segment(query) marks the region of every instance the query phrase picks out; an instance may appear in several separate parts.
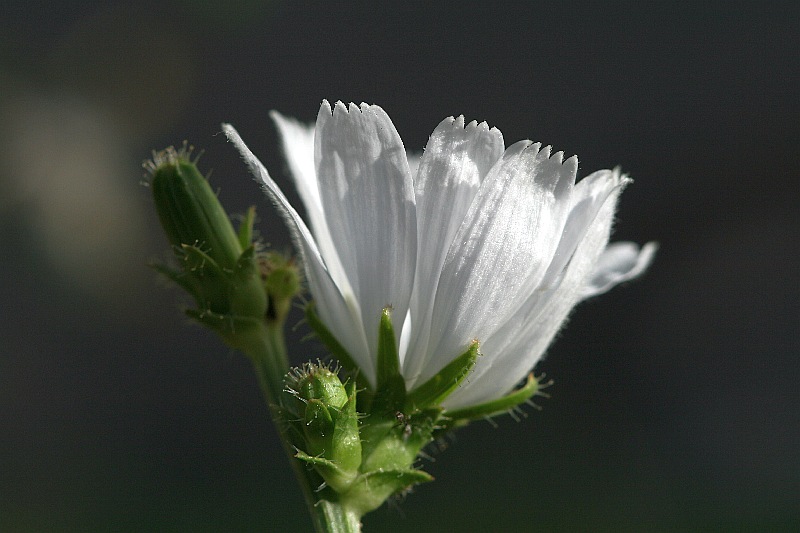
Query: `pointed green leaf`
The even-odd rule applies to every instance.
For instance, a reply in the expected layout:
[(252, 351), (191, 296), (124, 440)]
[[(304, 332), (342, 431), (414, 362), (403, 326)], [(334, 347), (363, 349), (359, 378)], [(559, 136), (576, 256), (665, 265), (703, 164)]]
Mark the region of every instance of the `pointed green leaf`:
[(412, 412), (430, 406), (437, 406), (453, 392), (463, 381), (473, 369), (479, 355), (479, 343), (475, 340), (463, 354), (455, 359), (429, 380), (413, 390), (407, 395), (406, 406), (406, 412)]
[(311, 456), (299, 450), (295, 455), (297, 459), (314, 466), (317, 472), (335, 492), (341, 493), (349, 489), (351, 484), (358, 476), (357, 471), (348, 471), (342, 468), (340, 464), (336, 462), (323, 457), (315, 456)]
[(217, 263), (206, 253), (196, 246), (190, 245), (181, 245), (181, 250), (183, 253), (183, 259), (186, 271), (199, 276), (215, 277), (224, 278), (224, 273)]
[(304, 452), (298, 450), (296, 454), (295, 453), (295, 458), (312, 465), (319, 467), (324, 467), (321, 469), (329, 469), (339, 474), (343, 474), (338, 466), (334, 462), (329, 460), (322, 457), (317, 457), (308, 455)]
[(194, 290), (190, 293), (195, 297), (199, 309), (209, 309), (215, 313), (222, 314), (231, 314), (232, 310), (230, 301), (231, 283), (230, 275), (222, 270), (215, 260), (198, 247), (183, 244), (182, 251), (183, 271), (192, 278)]
[(443, 411), (442, 407), (434, 407), (418, 411), (409, 416), (398, 418), (399, 429), (402, 431), (402, 437), (406, 448), (412, 451), (415, 457), (423, 448), (433, 440), (432, 434), (439, 427), (439, 423)]
[(482, 418), (490, 417), (505, 413), (530, 399), (537, 391), (539, 387), (538, 382), (531, 372), (525, 385), (505, 396), (496, 400), (490, 401), (485, 403), (450, 411), (445, 411), (444, 415), (452, 421), (447, 426), (457, 425), (466, 421)]
[(417, 484), (432, 481), (433, 477), (423, 471), (411, 469), (405, 470), (388, 470), (368, 472), (358, 477), (353, 483), (348, 493), (344, 495), (343, 500), (344, 505), (359, 512), (360, 514), (364, 514), (381, 506), (388, 498), (394, 494), (407, 489)]
[(316, 455), (324, 455), (330, 457), (326, 452), (330, 452), (332, 447), (331, 443), (334, 432), (334, 422), (330, 412), (323, 402), (317, 399), (311, 399), (307, 401), (304, 417), (304, 433), (309, 446), (309, 451)]
[(336, 414), (335, 426), (332, 441), (332, 452), (328, 455), (338, 463), (344, 471), (357, 472), (361, 463), (362, 449), (359, 431), (359, 421), (356, 406), (357, 401), (355, 384), (349, 383), (345, 386), (348, 393), (348, 400)]
[(234, 273), (238, 279), (244, 279), (250, 276), (255, 276), (258, 270), (255, 258), (255, 247), (252, 245), (246, 247), (236, 263)]
[(396, 339), (391, 318), (391, 308), (385, 308), (382, 312), (379, 329), (377, 361), (377, 382), (375, 394), (373, 401), (374, 408), (386, 412), (394, 412), (402, 410), (405, 402), (405, 382), (400, 372), (400, 365)]
[(255, 206), (250, 206), (247, 211), (241, 224), (238, 231), (238, 238), (240, 246), (244, 250), (251, 246), (253, 235), (253, 227), (255, 219)]
[(426, 472), (420, 470), (410, 469), (408, 470), (389, 470), (372, 472), (362, 475), (363, 480), (366, 485), (377, 486), (391, 487), (393, 493), (410, 487), (416, 484), (433, 481), (434, 478)]
[(381, 315), (378, 343), (377, 368), (377, 390), (388, 387), (395, 378), (400, 375), (400, 365), (396, 339), (391, 318), (391, 310), (385, 307)]

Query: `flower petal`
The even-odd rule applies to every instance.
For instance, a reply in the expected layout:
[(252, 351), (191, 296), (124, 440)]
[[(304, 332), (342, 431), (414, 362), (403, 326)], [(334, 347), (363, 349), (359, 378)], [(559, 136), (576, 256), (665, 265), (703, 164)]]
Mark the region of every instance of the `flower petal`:
[(434, 306), (427, 362), (420, 379), (425, 380), (464, 350), (473, 339), (484, 341), (511, 316), (540, 282), (550, 264), (570, 207), (570, 196), (577, 167), (577, 159), (573, 157), (564, 162), (560, 152), (550, 157), (550, 147), (540, 150), (540, 145), (522, 141), (510, 146), (485, 179), (450, 247), (442, 272)]
[(502, 134), (495, 128), (490, 129), (485, 122), (479, 125), (474, 121), (465, 126), (464, 116), (455, 119), (451, 117), (442, 121), (432, 133), (421, 159), (415, 183), (418, 233), (418, 248), (414, 288), (411, 303), (414, 335), (410, 350), (403, 362), (404, 375), (412, 378), (420, 373), (424, 364), (434, 299), (445, 257), (455, 235), (485, 176), (501, 156), (504, 148)]
[(585, 236), (590, 227), (609, 196), (617, 189), (622, 189), (632, 181), (625, 175), (621, 174), (618, 168), (613, 170), (603, 170), (597, 171), (582, 179), (576, 184), (571, 197), (569, 214), (553, 258), (541, 283), (540, 290), (544, 290), (554, 284), (559, 283), (565, 267), (571, 259), (577, 247)]
[(630, 242), (617, 242), (608, 246), (600, 257), (594, 270), (582, 292), (581, 297), (583, 299), (602, 294), (618, 284), (637, 277), (647, 269), (653, 258), (658, 248), (657, 242), (650, 242), (644, 245), (640, 250), (637, 244)]
[(506, 393), (528, 373), (538, 361), (564, 322), (570, 311), (579, 300), (586, 281), (608, 241), (618, 196), (628, 180), (617, 171), (599, 171), (582, 180), (576, 185), (571, 203), (572, 207), (555, 255), (541, 286), (531, 293), (518, 311), (493, 335), (481, 346), (485, 357), (480, 358), (471, 376), (444, 404), (450, 408), (462, 407), (491, 400)]
[(271, 111), (270, 115), (279, 131), (285, 158), (299, 195), (304, 205), (313, 234), (328, 271), (343, 295), (352, 294), (352, 289), (346, 273), (341, 264), (337, 249), (331, 237), (325, 216), (314, 164), (314, 149), (315, 127), (284, 116), (276, 111)]
[(230, 124), (223, 124), (223, 129), (227, 137), (237, 148), (253, 174), (264, 186), (265, 191), (283, 218), (292, 236), (296, 249), (300, 252), (311, 291), (314, 297), (319, 315), (331, 331), (335, 332), (340, 342), (364, 369), (372, 368), (372, 374), (366, 374), (374, 380), (374, 364), (369, 358), (364, 359), (363, 354), (368, 353), (359, 315), (353, 304), (345, 299), (329, 274), (315, 241), (307, 227), (296, 211), (290, 204), (283, 193), (272, 179), (266, 169), (244, 143), (236, 130)]
[(319, 227), (325, 225), (321, 200), (314, 165), (314, 125), (302, 123), (294, 119), (285, 116), (274, 110), (269, 113), (280, 135), (285, 159), (298, 192), (305, 206), (310, 222), (311, 229), (317, 234)]
[(354, 301), (358, 302), (369, 352), (357, 357), (371, 359), (376, 351), (380, 317), (384, 307), (391, 306), (398, 323), (407, 313), (415, 267), (417, 243), (413, 185), (403, 144), (390, 119), (380, 107), (350, 104), (349, 110), (339, 101), (333, 111), (326, 100), (322, 105), (317, 120), (315, 146), (316, 171), (324, 213), (330, 233), (353, 291)]

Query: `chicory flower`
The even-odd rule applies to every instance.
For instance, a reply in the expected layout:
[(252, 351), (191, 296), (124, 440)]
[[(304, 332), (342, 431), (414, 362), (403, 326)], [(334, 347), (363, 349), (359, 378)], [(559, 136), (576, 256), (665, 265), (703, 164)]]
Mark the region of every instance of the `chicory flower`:
[(272, 116), (282, 137), (286, 158), (307, 215), (306, 223), (231, 125), (222, 126), (284, 218), (302, 258), (310, 290), (320, 319), (346, 350), (369, 383), (375, 385), (378, 335), (383, 310), (390, 307), (396, 331), (401, 373), (408, 391), (426, 382), (478, 340), (482, 354), (468, 378), (442, 403), (447, 409), (457, 409), (497, 399), (508, 393), (536, 365), (575, 304), (643, 273), (654, 256), (656, 244), (608, 243), (618, 195), (630, 180), (617, 169), (598, 171), (575, 183), (578, 161), (532, 141), (520, 141), (506, 148), (500, 130), (475, 121), (465, 124), (464, 116), (444, 119), (433, 132), (413, 174), (402, 141), (388, 115), (378, 106), (336, 103), (333, 108), (324, 100), (313, 129), (273, 111)]

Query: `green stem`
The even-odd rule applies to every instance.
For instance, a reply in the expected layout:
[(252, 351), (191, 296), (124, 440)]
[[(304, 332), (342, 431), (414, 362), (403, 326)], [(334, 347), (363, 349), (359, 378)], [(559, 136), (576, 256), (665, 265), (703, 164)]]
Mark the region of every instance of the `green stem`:
[(273, 421), (278, 431), (284, 450), (288, 456), (294, 472), (300, 485), (317, 533), (361, 533), (360, 515), (346, 508), (338, 502), (323, 498), (327, 491), (318, 491), (323, 481), (313, 470), (309, 469), (294, 457), (296, 449), (286, 424), (282, 422), (281, 396), (284, 386), (284, 377), (289, 370), (289, 365), (282, 324), (270, 323), (260, 328), (259, 334), (252, 337), (244, 350), (253, 362), (263, 392), (269, 406)]
[(280, 405), (280, 398), (284, 385), (284, 378), (289, 371), (288, 356), (281, 325), (264, 325), (259, 331), (258, 335), (250, 342), (245, 350), (252, 360), (264, 395), (271, 409)]
[(318, 531), (342, 533), (361, 533), (360, 516), (356, 513), (348, 510), (338, 503), (327, 500), (320, 500), (316, 506), (315, 519), (315, 524)]

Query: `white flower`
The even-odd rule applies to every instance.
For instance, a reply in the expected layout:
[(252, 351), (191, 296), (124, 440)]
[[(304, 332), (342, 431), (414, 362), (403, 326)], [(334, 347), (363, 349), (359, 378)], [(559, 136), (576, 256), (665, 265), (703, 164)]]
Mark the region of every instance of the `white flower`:
[(478, 340), (483, 354), (465, 382), (443, 404), (449, 408), (463, 407), (499, 398), (510, 391), (536, 364), (575, 304), (640, 274), (650, 262), (657, 246), (652, 242), (641, 249), (631, 242), (607, 246), (618, 194), (629, 180), (617, 170), (596, 171), (576, 184), (577, 157), (563, 160), (563, 154), (524, 140), (505, 148), (501, 131), (473, 121), (465, 126), (463, 117), (444, 119), (431, 135), (414, 176), (410, 172), (406, 152), (394, 125), (381, 107), (338, 103), (333, 108), (324, 100), (314, 129), (272, 112), (283, 139), (285, 155), (308, 216), (310, 230), (231, 125), (223, 127), (286, 220), (303, 259), (310, 288), (320, 318), (350, 354), (370, 382), (375, 383), (377, 340), (382, 309), (391, 305), (399, 344), (401, 368), (408, 390), (423, 383)]

